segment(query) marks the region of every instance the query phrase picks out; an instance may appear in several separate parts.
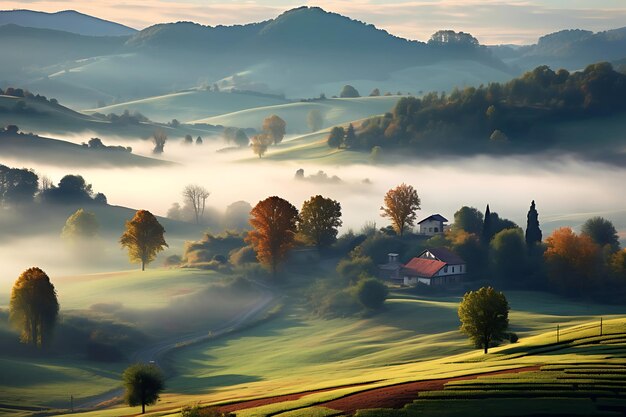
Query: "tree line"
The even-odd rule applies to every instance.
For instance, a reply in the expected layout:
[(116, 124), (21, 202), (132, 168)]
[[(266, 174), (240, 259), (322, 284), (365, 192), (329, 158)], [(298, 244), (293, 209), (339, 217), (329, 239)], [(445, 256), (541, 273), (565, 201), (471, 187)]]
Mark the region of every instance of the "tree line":
[(554, 122), (573, 121), (603, 115), (617, 114), (626, 110), (626, 104), (622, 98), (626, 93), (626, 74), (615, 71), (610, 63), (603, 62), (588, 66), (584, 71), (571, 73), (563, 69), (555, 71), (546, 66), (541, 66), (507, 83), (491, 83), (486, 86), (455, 89), (449, 94), (429, 93), (421, 97), (402, 97), (390, 112), (364, 121), (357, 131), (356, 140), (347, 147), (359, 150), (370, 150), (374, 147), (411, 149), (419, 153), (444, 149), (450, 152), (456, 152), (501, 149), (493, 144), (507, 144), (525, 149), (535, 149), (547, 146), (549, 141), (548, 126)]
[(107, 200), (104, 194), (94, 192), (91, 185), (87, 183), (81, 175), (66, 175), (56, 185), (46, 176), (41, 177), (32, 170), (24, 168), (20, 169), (0, 165), (0, 205), (9, 206), (18, 206), (37, 202), (44, 203), (69, 204), (80, 203), (106, 204)]

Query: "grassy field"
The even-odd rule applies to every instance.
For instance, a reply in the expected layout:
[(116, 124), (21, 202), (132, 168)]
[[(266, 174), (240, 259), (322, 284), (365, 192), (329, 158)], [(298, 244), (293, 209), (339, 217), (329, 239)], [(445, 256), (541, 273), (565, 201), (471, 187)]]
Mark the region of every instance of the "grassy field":
[(197, 120), (191, 123), (206, 123), (214, 125), (234, 126), (244, 128), (253, 128), (260, 129), (265, 118), (273, 114), (277, 115), (287, 122), (287, 134), (302, 134), (310, 131), (307, 121), (308, 113), (315, 108), (322, 113), (324, 121), (322, 126), (326, 128), (365, 118), (370, 116), (382, 114), (391, 110), (399, 98), (397, 95), (387, 97), (367, 97), (347, 99), (330, 99), (311, 102), (301, 102), (255, 108)]
[(120, 114), (127, 110), (132, 112), (137, 111), (154, 121), (167, 122), (175, 118), (183, 122), (222, 115), (248, 109), (285, 104), (289, 101), (276, 96), (267, 96), (241, 93), (215, 92), (203, 90), (190, 90), (175, 93), (116, 104), (94, 109), (83, 110), (87, 115), (96, 112), (106, 114), (113, 113)]
[[(163, 270), (133, 271), (59, 278), (54, 279), (61, 307), (61, 321), (70, 317), (91, 319), (98, 323), (121, 323), (147, 335), (152, 342), (172, 336), (220, 326), (256, 302), (258, 294), (215, 289), (225, 285), (230, 278), (212, 271), (173, 270)], [(51, 355), (19, 355), (0, 353), (0, 412), (5, 405), (36, 407), (68, 407), (70, 394), (77, 400), (105, 392), (120, 387), (120, 373), (128, 365), (124, 361), (107, 363), (87, 360), (84, 356), (71, 353), (64, 354), (55, 350)], [(0, 333), (3, 337), (18, 338), (17, 333), (9, 333), (5, 322), (0, 324)], [(2, 303), (9, 298), (3, 290)], [(0, 340), (0, 344), (6, 345), (8, 341)]]
[[(287, 308), (278, 318), (228, 338), (194, 346), (178, 351), (170, 358), (177, 370), (177, 375), (168, 381), (168, 389), (161, 402), (152, 410), (158, 415), (167, 414), (167, 410), (195, 402), (225, 404), (242, 400), (337, 387), (333, 390), (313, 393), (297, 398), (238, 411), (237, 416), (258, 416), (275, 415), (286, 416), (337, 415), (342, 413), (322, 406), (324, 402), (361, 391), (411, 381), (450, 377), (536, 365), (571, 363), (581, 360), (602, 363), (615, 340), (595, 337), (600, 315), (605, 318), (605, 332), (613, 333), (626, 331), (626, 320), (610, 318), (623, 315), (623, 308), (580, 303), (542, 293), (526, 292), (507, 292), (512, 309), (511, 318), (512, 330), (520, 334), (520, 342), (492, 349), (486, 356), (471, 347), (466, 338), (458, 332), (458, 297), (434, 298), (413, 296), (401, 293), (393, 294), (384, 313), (370, 317), (341, 318), (326, 320), (314, 318), (297, 302)], [(592, 322), (592, 326), (562, 332), (561, 345), (556, 345), (555, 327), (570, 328)], [(539, 398), (525, 410), (541, 409), (547, 402)], [(593, 410), (592, 405), (581, 399), (581, 410)], [(134, 409), (116, 408), (118, 415), (130, 414)], [(596, 341), (606, 345), (606, 351), (592, 347)], [(467, 405), (460, 397), (457, 410), (461, 412)], [(490, 401), (502, 400), (496, 393)], [(434, 402), (419, 407), (435, 407)], [(592, 338), (578, 342), (583, 336)]]

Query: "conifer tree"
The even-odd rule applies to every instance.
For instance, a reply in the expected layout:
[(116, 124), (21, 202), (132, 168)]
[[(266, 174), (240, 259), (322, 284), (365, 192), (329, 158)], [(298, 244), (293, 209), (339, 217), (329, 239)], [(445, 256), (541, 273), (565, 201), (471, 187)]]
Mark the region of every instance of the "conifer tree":
[(538, 213), (535, 205), (535, 201), (533, 200), (527, 215), (527, 225), (525, 234), (525, 238), (526, 244), (529, 249), (542, 241), (542, 232), (539, 225), (538, 217)]
[(487, 205), (484, 217), (482, 233), (482, 243), (488, 246), (492, 236), (492, 218), (489, 205), (488, 203)]

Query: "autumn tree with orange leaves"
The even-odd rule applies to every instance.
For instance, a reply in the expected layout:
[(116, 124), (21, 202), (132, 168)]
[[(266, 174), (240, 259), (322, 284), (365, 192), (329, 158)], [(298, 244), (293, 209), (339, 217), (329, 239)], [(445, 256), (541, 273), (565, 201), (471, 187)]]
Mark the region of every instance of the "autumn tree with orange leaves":
[(270, 268), (273, 275), (276, 275), (277, 268), (279, 264), (286, 256), (288, 252), (294, 245), (295, 237), (297, 230), (297, 224), (299, 219), (298, 211), (291, 203), (277, 196), (273, 196), (259, 202), (252, 210), (251, 213), (250, 223), (253, 228), (246, 238), (246, 242), (251, 244), (257, 254), (257, 258), (260, 263)]
[(380, 208), (383, 212), (381, 216), (390, 218), (394, 229), (398, 235), (402, 236), (406, 228), (414, 225), (416, 217), (416, 211), (420, 209), (420, 199), (416, 190), (410, 185), (404, 183), (388, 191), (384, 198), (384, 206)]
[(569, 293), (577, 293), (581, 295), (587, 290), (597, 287), (598, 280), (602, 273), (602, 257), (600, 247), (588, 236), (583, 234), (578, 235), (567, 226), (554, 231), (546, 240), (547, 246), (544, 256), (546, 262), (549, 280), (560, 292)]

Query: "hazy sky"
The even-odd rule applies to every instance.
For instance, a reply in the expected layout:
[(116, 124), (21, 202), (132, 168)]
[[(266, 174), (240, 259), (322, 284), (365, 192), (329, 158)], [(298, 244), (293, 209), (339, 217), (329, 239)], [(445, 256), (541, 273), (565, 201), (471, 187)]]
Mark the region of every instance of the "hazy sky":
[(258, 0), (238, 1), (216, 0), (10, 0), (1, 3), (2, 9), (25, 8), (50, 12), (68, 9), (73, 9), (102, 18), (115, 21), (140, 29), (155, 23), (189, 20), (208, 25), (246, 23), (272, 18), (287, 9), (304, 5), (319, 6), (375, 25), (397, 35), (412, 39), (427, 40), (432, 33), (439, 29), (453, 29), (472, 33), (483, 43), (534, 43), (540, 35), (568, 28), (579, 28), (597, 31), (626, 26), (626, 0), (386, 0)]

